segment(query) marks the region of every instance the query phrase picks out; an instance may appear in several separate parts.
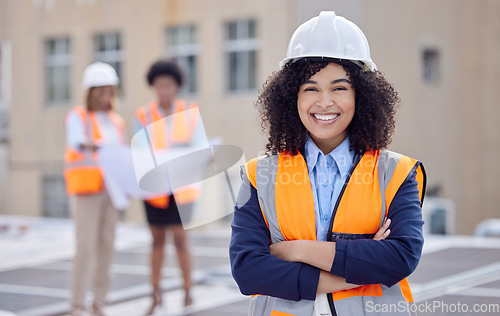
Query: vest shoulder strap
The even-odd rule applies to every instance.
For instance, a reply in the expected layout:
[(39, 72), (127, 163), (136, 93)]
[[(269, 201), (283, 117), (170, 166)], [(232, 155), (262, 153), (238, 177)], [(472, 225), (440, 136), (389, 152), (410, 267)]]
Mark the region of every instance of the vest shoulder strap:
[(148, 125), (147, 118), (147, 110), (145, 106), (143, 106), (136, 110), (135, 115), (139, 122), (142, 126), (143, 128), (147, 126)]
[[(388, 150), (382, 150), (380, 154), (379, 163), (379, 175), (381, 190), (383, 185), (385, 193), (384, 196), (387, 206), (390, 205), (400, 186), (416, 172), (416, 180), (417, 180), (421, 203), (422, 203), (425, 195), (426, 179), (426, 174), (422, 163), (419, 161), (404, 155), (399, 154)], [(384, 172), (381, 176), (380, 172)]]
[(117, 124), (118, 124), (120, 128), (123, 128), (125, 126), (125, 122), (122, 116), (117, 113), (114, 111), (108, 111), (108, 114), (111, 120)]
[(147, 123), (150, 124), (157, 121), (158, 120), (162, 119), (164, 117), (162, 113), (161, 113), (159, 109), (160, 105), (155, 101), (152, 101), (149, 105), (147, 113)]
[(176, 99), (174, 102), (174, 112), (178, 112), (183, 111), (186, 109), (186, 102), (182, 99)]
[(250, 160), (246, 163), (241, 166), (241, 169), (240, 174), (243, 180), (244, 174), (248, 178), (253, 187), (255, 188), (257, 187), (256, 182), (257, 163), (260, 157), (254, 158)]
[(82, 106), (76, 106), (74, 107), (73, 107), (72, 111), (73, 111), (78, 114), (78, 115), (83, 116), (85, 117), (87, 114), (87, 110)]
[(270, 156), (262, 156), (251, 160), (245, 164), (242, 170), (247, 176), (250, 182), (258, 192), (258, 199), (264, 219), (269, 229), (272, 242), (275, 243), (285, 240), (284, 236), (280, 229), (278, 222), (275, 201), (275, 180), (278, 164), (279, 155), (272, 155)]
[(88, 137), (92, 137), (95, 133), (95, 124), (92, 123), (92, 120), (89, 114), (90, 114), (85, 107), (81, 106), (76, 106), (71, 109), (72, 110), (70, 111), (75, 113), (80, 117), (85, 133)]

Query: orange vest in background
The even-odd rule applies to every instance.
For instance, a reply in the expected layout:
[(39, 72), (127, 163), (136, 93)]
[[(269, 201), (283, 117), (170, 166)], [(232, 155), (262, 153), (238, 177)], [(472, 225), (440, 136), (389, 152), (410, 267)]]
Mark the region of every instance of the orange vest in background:
[[(174, 120), (171, 121), (172, 125), (162, 124), (155, 124), (148, 128), (148, 132), (152, 145), (154, 149), (166, 149), (170, 146), (174, 147), (183, 144), (190, 145), (195, 134), (199, 119), (199, 115), (190, 115), (189, 112), (185, 112), (185, 115), (176, 115)], [(142, 107), (137, 110), (135, 116), (143, 128), (165, 117), (160, 110), (157, 102), (153, 101), (147, 106)], [(201, 194), (200, 187), (191, 185), (175, 192), (175, 200), (177, 204), (182, 205), (195, 202)], [(169, 195), (146, 199), (148, 203), (158, 208), (166, 208), (169, 204)], [(185, 101), (177, 98), (173, 105), (173, 113), (182, 112), (197, 107), (195, 104), (191, 104), (187, 107)]]
[[(103, 191), (103, 180), (101, 171), (98, 165), (98, 153), (89, 149), (81, 150), (78, 148), (72, 148), (67, 145), (65, 156), (65, 170), (64, 174), (67, 194), (71, 195), (80, 194), (94, 194)], [(78, 106), (70, 110), (79, 116), (88, 139), (94, 143), (99, 143), (102, 139), (99, 129), (99, 124), (94, 111), (87, 111), (84, 107)], [(122, 143), (124, 139), (125, 124), (123, 119), (116, 113), (112, 111), (107, 111), (109, 118), (119, 133)]]

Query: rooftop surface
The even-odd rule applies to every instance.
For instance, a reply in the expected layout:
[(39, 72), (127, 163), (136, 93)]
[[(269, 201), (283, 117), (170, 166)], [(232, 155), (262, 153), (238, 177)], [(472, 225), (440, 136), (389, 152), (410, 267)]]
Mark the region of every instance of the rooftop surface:
[[(0, 215), (0, 316), (8, 315), (31, 316), (66, 315), (69, 307), (69, 276), (73, 251), (73, 227), (72, 220)], [(500, 239), (458, 236), (447, 237), (427, 236), (421, 261), (417, 269), (409, 278), (416, 304), (409, 308), (417, 309), (419, 315), (500, 315)], [(188, 308), (182, 308), (183, 295), (182, 283), (173, 244), (169, 243), (166, 248), (166, 263), (164, 267), (162, 284), (165, 304), (159, 315), (235, 315), (247, 315), (248, 297), (241, 295), (230, 274), (228, 247), (230, 236), (229, 222), (221, 222), (189, 231), (192, 249), (194, 286), (192, 290), (194, 304)], [(117, 227), (115, 260), (112, 269), (114, 277), (108, 298), (109, 304), (105, 310), (108, 315), (143, 315), (150, 305), (149, 266), (150, 236), (146, 226), (121, 223)], [(372, 308), (388, 308), (382, 306)]]

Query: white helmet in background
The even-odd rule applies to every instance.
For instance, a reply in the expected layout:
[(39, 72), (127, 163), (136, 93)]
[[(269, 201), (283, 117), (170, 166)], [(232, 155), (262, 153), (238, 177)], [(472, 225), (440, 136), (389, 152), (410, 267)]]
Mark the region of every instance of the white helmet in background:
[(88, 89), (93, 87), (110, 86), (114, 86), (118, 85), (119, 81), (117, 74), (114, 68), (108, 64), (100, 62), (96, 62), (88, 66), (85, 70), (83, 74), (83, 88)]
[(371, 60), (369, 45), (367, 39), (362, 31), (357, 25), (341, 16), (336, 16), (335, 11), (322, 11), (319, 15), (305, 22), (297, 28), (290, 40), (286, 56), (280, 63), (280, 69), (289, 62), (294, 62), (299, 59), (306, 57), (319, 57), (334, 58), (344, 60), (348, 60), (359, 66), (365, 71), (373, 71), (377, 70), (375, 63)]

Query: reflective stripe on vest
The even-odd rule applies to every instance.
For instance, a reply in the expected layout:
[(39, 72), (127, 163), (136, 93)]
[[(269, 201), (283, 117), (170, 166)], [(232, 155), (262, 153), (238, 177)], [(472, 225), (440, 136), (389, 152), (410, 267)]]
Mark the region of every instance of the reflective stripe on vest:
[[(186, 115), (176, 115), (174, 120), (172, 120), (170, 126), (163, 124), (151, 124), (165, 118), (159, 108), (159, 104), (153, 100), (147, 107), (142, 107), (136, 111), (136, 117), (141, 124), (143, 128), (147, 128), (147, 133), (151, 141), (153, 149), (166, 149), (175, 146), (189, 145), (194, 137), (198, 123), (199, 117), (196, 115), (187, 115), (194, 112), (186, 112)], [(175, 192), (176, 203), (182, 205), (196, 201), (199, 197), (201, 193), (198, 185), (190, 185), (182, 189)], [(169, 200), (168, 196), (159, 196), (154, 198), (146, 199), (147, 202), (158, 208), (165, 208), (169, 205)], [(188, 109), (184, 100), (178, 99), (174, 103), (173, 113), (182, 112), (197, 106), (191, 103)]]
[[(98, 153), (89, 149), (81, 150), (67, 146), (65, 156), (65, 170), (64, 174), (66, 185), (66, 190), (69, 195), (78, 194), (91, 194), (101, 192), (103, 188), (102, 174), (98, 165)], [(98, 142), (102, 137), (99, 131), (98, 121), (93, 111), (88, 112), (85, 108), (78, 106), (72, 109), (79, 117), (84, 127), (85, 133), (90, 140), (94, 143)], [(124, 143), (124, 122), (117, 114), (112, 111), (108, 111), (107, 113), (111, 122), (112, 122), (121, 138), (121, 142)]]
[[(416, 171), (421, 201), (423, 200), (425, 185), (425, 173), (420, 162), (405, 156), (386, 150), (368, 152), (362, 155), (358, 154), (346, 180), (333, 211), (328, 240), (372, 238), (381, 226), (394, 196), (401, 185)], [(294, 156), (285, 152), (279, 155), (258, 158), (248, 161), (242, 170), (256, 189), (263, 216), (269, 229), (272, 243), (288, 240), (306, 239), (316, 240), (314, 197), (310, 183), (306, 161), (300, 153)], [(328, 295), (338, 315), (364, 315), (367, 302), (371, 301), (375, 304), (405, 304), (413, 301), (408, 281), (405, 279), (390, 288), (382, 284), (366, 285), (355, 289), (335, 292)], [(269, 310), (296, 315), (312, 315), (314, 301), (302, 300), (297, 302), (263, 296), (255, 296), (251, 302), (251, 315), (273, 315)]]

